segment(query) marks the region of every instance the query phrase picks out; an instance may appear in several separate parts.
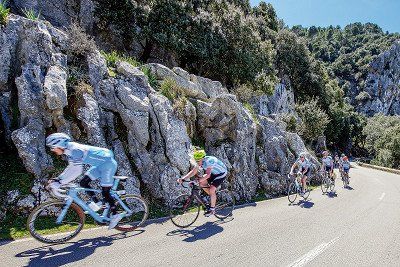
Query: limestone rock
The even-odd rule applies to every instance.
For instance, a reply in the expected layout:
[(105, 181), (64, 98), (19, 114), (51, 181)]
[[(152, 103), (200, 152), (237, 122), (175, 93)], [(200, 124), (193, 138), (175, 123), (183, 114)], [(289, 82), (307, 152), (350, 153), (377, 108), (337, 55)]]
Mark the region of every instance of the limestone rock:
[(392, 45), (390, 49), (377, 57), (370, 65), (370, 71), (365, 82), (365, 87), (364, 92), (370, 97), (359, 99), (359, 103), (358, 110), (368, 116), (372, 116), (377, 113), (381, 113), (385, 115), (400, 115), (400, 41), (397, 41)]
[(168, 68), (160, 64), (155, 63), (151, 63), (144, 66), (150, 68), (151, 72), (156, 76), (158, 80), (171, 79), (175, 81), (177, 85), (181, 87), (184, 91), (186, 96), (196, 98), (202, 99), (206, 99), (207, 98), (206, 94), (202, 91), (199, 85), (178, 75)]

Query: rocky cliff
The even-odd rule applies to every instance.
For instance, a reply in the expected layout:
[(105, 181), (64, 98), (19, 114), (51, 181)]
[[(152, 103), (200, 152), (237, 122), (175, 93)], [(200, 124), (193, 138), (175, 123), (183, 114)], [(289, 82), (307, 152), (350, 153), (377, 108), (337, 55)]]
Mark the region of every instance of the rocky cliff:
[[(300, 153), (308, 151), (297, 134), (286, 132), (268, 115), (279, 112), (293, 112), (292, 94), (285, 84), (277, 85), (275, 94), (271, 97), (263, 96), (257, 101), (257, 115), (249, 111), (219, 82), (191, 74), (180, 68), (171, 69), (159, 64), (148, 64), (140, 68), (120, 60), (111, 68), (98, 50), (89, 45), (80, 51), (72, 50), (79, 41), (77, 37), (61, 30), (44, 21), (33, 21), (12, 14), (7, 24), (0, 28), (0, 96), (1, 125), (4, 139), (15, 147), (27, 171), (32, 173), (34, 180), (30, 195), (23, 195), (15, 190), (4, 195), (9, 201), (1, 201), (13, 208), (31, 208), (39, 196), (43, 201), (47, 196), (38, 190), (54, 170), (54, 160), (44, 146), (46, 134), (57, 131), (69, 133), (76, 141), (113, 149), (119, 166), (118, 174), (132, 177), (125, 186), (127, 190), (166, 203), (183, 191), (174, 181), (190, 169), (191, 155), (194, 143), (204, 145), (207, 152), (222, 159), (229, 169), (228, 182), (238, 199), (250, 200), (258, 190), (264, 190), (268, 195), (273, 196), (283, 193), (286, 187), (286, 176), (291, 164)], [(182, 97), (179, 104), (163, 95), (158, 86), (165, 80), (172, 81), (181, 89)]]
[(369, 116), (372, 116), (377, 113), (381, 113), (385, 115), (400, 115), (400, 41), (398, 41), (393, 44), (389, 50), (383, 53), (370, 64), (370, 71), (367, 77), (364, 91), (357, 96), (357, 100), (359, 101), (358, 110), (363, 113)]

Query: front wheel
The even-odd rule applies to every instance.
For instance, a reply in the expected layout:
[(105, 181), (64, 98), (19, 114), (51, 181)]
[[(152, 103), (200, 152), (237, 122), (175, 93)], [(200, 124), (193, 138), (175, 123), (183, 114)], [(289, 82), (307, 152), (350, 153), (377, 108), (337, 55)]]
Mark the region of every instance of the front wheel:
[(215, 209), (215, 215), (217, 218), (222, 220), (227, 218), (227, 217), (231, 216), (235, 206), (235, 199), (233, 193), (228, 190), (220, 190), (222, 191), (217, 191), (216, 195), (217, 197), (217, 201)]
[(297, 188), (295, 184), (296, 183), (291, 183), (288, 188), (288, 199), (290, 203), (292, 203), (296, 200), (297, 196)]
[(182, 228), (186, 228), (193, 224), (197, 219), (199, 215), (200, 209), (200, 205), (194, 199), (192, 195), (183, 194), (181, 195), (171, 202), (170, 207), (170, 218), (173, 224), (178, 227)]
[(82, 209), (77, 205), (73, 203), (71, 205), (66, 212), (61, 222), (57, 224), (57, 220), (65, 207), (65, 202), (61, 200), (55, 200), (53, 201), (43, 203), (35, 208), (28, 217), (27, 224), (27, 228), (32, 236), (39, 241), (52, 244), (66, 242), (74, 237), (82, 230), (85, 220), (85, 215)]
[[(132, 231), (143, 225), (146, 220), (148, 216), (148, 207), (147, 203), (141, 196), (135, 195), (125, 195), (120, 198), (125, 204), (131, 210), (132, 214), (123, 218), (118, 224), (115, 229), (126, 232)], [(119, 213), (125, 211), (119, 202), (117, 205), (117, 212)]]

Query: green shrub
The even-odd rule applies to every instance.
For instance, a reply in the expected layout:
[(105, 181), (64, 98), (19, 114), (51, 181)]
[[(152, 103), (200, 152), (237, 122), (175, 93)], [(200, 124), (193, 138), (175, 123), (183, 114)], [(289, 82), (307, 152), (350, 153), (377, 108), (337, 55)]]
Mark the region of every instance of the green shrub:
[(318, 99), (311, 99), (313, 100), (296, 105), (296, 110), (298, 114), (302, 121), (299, 126), (298, 132), (303, 138), (306, 142), (310, 143), (315, 140), (320, 136), (324, 134), (326, 128), (330, 120), (328, 116), (318, 105)]
[(168, 78), (164, 80), (163, 80), (160, 86), (160, 93), (164, 95), (166, 97), (171, 101), (173, 102), (173, 101), (181, 96), (184, 96), (184, 92), (182, 88), (176, 84), (176, 82), (172, 79)]
[(141, 69), (143, 73), (147, 76), (148, 80), (149, 83), (151, 87), (157, 90), (159, 86), (159, 84), (157, 80), (157, 77), (152, 73), (150, 68), (148, 67), (142, 67)]
[(36, 21), (40, 18), (40, 10), (37, 14), (35, 10), (31, 9), (24, 8), (23, 10), (22, 8), (22, 12), (26, 18)]
[(7, 0), (0, 0), (0, 24), (5, 25), (7, 22), (10, 9), (8, 8), (7, 7)]
[(254, 122), (259, 123), (259, 120), (255, 111), (253, 107), (253, 106), (248, 103), (244, 103), (243, 105), (245, 109), (246, 109), (250, 112), (252, 119), (253, 117)]
[(385, 116), (381, 114), (378, 114), (373, 117), (368, 119), (367, 124), (364, 128), (363, 131), (366, 137), (365, 140), (365, 146), (366, 148), (374, 158), (371, 163), (391, 168), (395, 168), (400, 169), (400, 116)]
[(108, 53), (104, 51), (101, 52), (101, 53), (106, 60), (108, 66), (114, 68), (116, 67), (116, 63), (119, 61), (123, 61), (127, 62), (133, 66), (136, 67), (138, 67), (142, 64), (135, 59), (131, 57), (122, 55), (117, 52), (118, 51), (113, 51), (110, 53)]

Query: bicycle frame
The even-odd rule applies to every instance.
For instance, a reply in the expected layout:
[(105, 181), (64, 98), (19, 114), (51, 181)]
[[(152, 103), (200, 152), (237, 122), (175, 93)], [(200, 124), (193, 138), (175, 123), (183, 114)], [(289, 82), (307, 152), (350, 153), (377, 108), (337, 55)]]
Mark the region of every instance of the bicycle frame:
[[(192, 187), (190, 200), (196, 199), (199, 203), (200, 204), (205, 207), (206, 205), (206, 204), (203, 200), (200, 195), (200, 191), (201, 191), (203, 187), (200, 186), (193, 184), (190, 186)], [(205, 188), (210, 188), (208, 187), (204, 187)]]
[[(68, 193), (68, 197), (66, 199), (66, 203), (56, 221), (57, 224), (61, 224), (65, 217), (68, 210), (73, 203), (75, 203), (79, 206), (86, 212), (96, 221), (100, 223), (106, 223), (112, 220), (107, 216), (109, 212), (110, 208), (108, 204), (101, 215), (91, 209), (86, 203), (86, 202), (79, 198), (78, 193), (83, 191), (86, 192), (90, 192), (101, 193), (100, 190), (78, 187), (69, 189)], [(133, 213), (122, 200), (119, 195), (119, 191), (116, 191), (119, 183), (119, 179), (115, 179), (112, 189), (110, 191), (111, 195), (121, 206), (126, 212), (125, 217), (129, 216)]]

